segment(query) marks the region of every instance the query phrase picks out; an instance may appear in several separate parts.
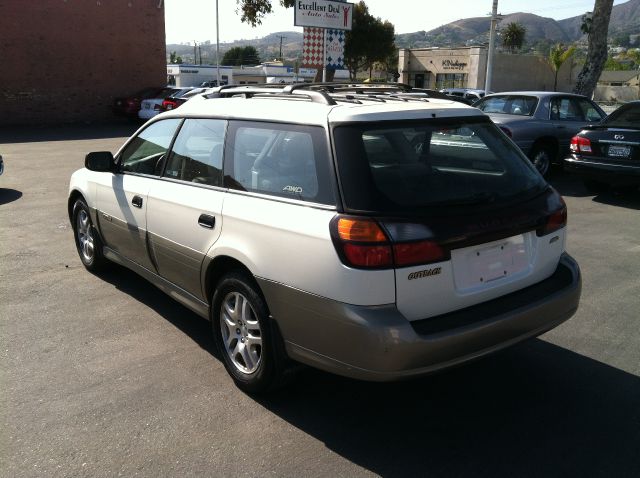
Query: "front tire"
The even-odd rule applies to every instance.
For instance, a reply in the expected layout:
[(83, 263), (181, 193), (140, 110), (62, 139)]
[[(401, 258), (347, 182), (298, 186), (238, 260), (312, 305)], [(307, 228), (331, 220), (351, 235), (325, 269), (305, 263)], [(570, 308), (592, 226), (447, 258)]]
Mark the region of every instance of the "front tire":
[(225, 275), (219, 282), (212, 298), (211, 319), (215, 342), (223, 361), (226, 370), (240, 389), (248, 393), (260, 393), (273, 389), (281, 383), (284, 373), (284, 359), (281, 348), (277, 342), (279, 337), (271, 326), (267, 305), (254, 282), (248, 275), (236, 271)]
[(102, 248), (103, 246), (99, 236), (92, 222), (89, 208), (83, 199), (78, 199), (74, 204), (72, 216), (74, 235), (77, 250), (80, 258), (86, 269), (93, 273), (103, 270), (108, 261), (104, 258)]

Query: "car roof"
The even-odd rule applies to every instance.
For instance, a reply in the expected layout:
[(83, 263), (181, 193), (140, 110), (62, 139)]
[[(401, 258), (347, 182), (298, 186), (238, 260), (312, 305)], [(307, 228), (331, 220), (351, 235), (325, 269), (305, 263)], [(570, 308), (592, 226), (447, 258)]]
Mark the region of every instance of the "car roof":
[(333, 84), (317, 84), (278, 86), (238, 87), (230, 86), (215, 88), (213, 93), (208, 95), (196, 95), (178, 109), (162, 114), (162, 117), (198, 116), (203, 117), (222, 117), (232, 119), (248, 119), (323, 125), (328, 123), (392, 120), (422, 119), (427, 118), (470, 116), (485, 116), (482, 112), (469, 106), (449, 100), (430, 98), (422, 92), (400, 84), (391, 84), (393, 86)]

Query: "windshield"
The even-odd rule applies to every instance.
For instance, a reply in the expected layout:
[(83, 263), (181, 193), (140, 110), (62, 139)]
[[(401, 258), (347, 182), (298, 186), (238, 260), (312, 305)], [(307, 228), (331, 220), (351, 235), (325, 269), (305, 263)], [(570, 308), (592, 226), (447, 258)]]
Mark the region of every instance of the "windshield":
[(606, 126), (611, 127), (631, 128), (636, 129), (640, 128), (640, 103), (626, 104), (610, 114), (603, 122)]
[(500, 95), (496, 96), (485, 97), (477, 103), (474, 106), (486, 113), (497, 113), (524, 116), (531, 116), (535, 111), (538, 102), (538, 98), (532, 96), (510, 95)]
[(513, 200), (518, 197), (536, 193), (546, 187), (546, 183), (529, 162), (504, 136), (487, 117), (442, 120), (424, 120), (420, 122), (388, 122), (336, 126), (334, 130), (338, 168), (346, 207), (351, 210), (400, 215), (433, 212), (435, 207), (450, 207), (487, 204)]

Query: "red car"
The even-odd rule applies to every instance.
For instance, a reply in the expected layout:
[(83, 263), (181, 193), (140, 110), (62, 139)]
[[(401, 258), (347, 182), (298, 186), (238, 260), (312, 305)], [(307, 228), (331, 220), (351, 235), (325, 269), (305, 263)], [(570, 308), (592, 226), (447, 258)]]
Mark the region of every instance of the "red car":
[(115, 98), (112, 107), (113, 112), (117, 115), (137, 118), (138, 112), (141, 106), (141, 101), (148, 98), (155, 97), (164, 87), (150, 87), (139, 91), (131, 96)]

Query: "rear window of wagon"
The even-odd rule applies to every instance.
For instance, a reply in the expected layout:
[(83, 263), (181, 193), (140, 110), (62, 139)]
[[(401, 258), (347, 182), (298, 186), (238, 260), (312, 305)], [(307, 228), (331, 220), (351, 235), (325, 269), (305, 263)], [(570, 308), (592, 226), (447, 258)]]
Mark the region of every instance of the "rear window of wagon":
[(346, 210), (401, 215), (431, 213), (438, 207), (466, 207), (507, 201), (538, 192), (546, 187), (546, 183), (529, 162), (504, 136), (487, 117), (403, 122), (390, 121), (386, 122), (347, 124), (336, 126), (333, 131), (336, 148), (339, 177)]

